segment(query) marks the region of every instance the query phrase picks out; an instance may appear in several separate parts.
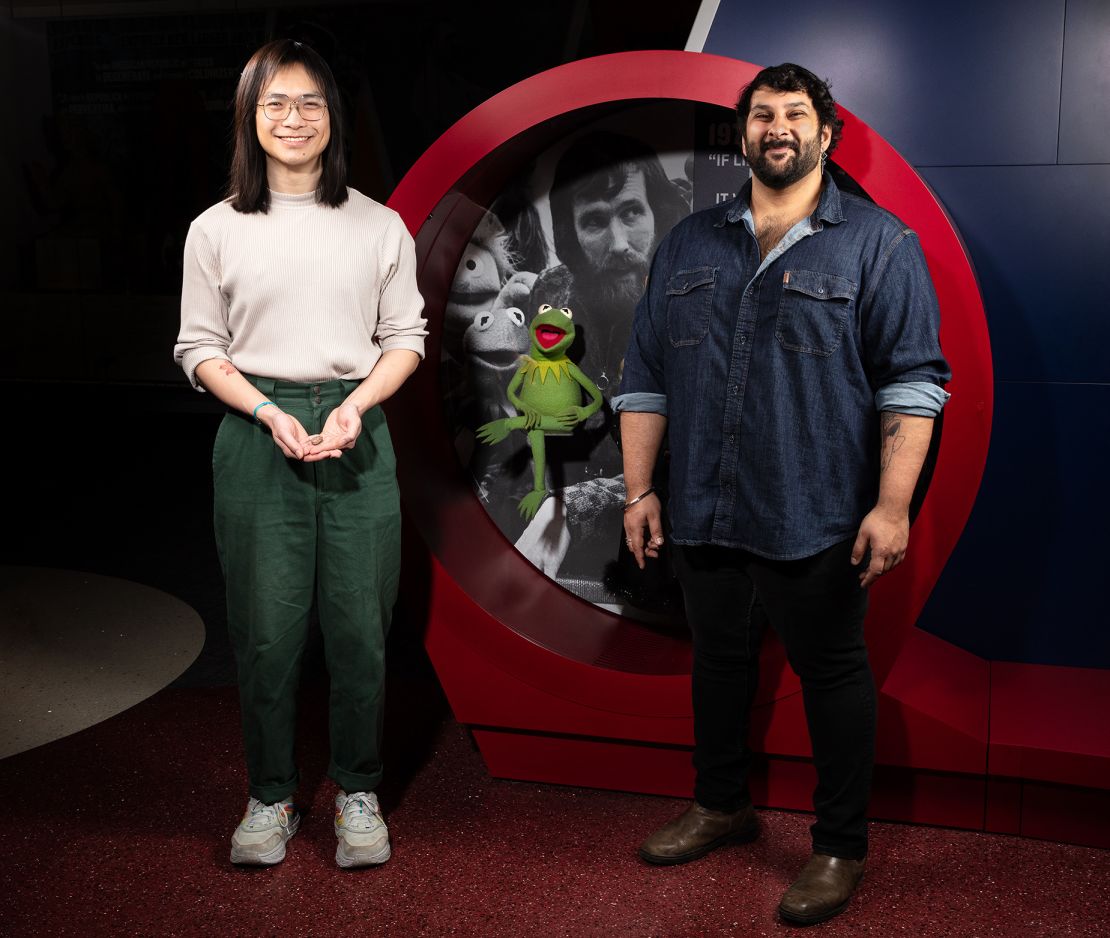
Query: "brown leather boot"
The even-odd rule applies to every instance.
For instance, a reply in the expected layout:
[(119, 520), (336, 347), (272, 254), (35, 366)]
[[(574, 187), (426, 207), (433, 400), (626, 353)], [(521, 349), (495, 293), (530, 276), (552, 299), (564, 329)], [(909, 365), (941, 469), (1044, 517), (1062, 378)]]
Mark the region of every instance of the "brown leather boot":
[(652, 864), (665, 865), (681, 864), (701, 857), (727, 843), (746, 843), (758, 838), (759, 828), (754, 808), (749, 805), (735, 812), (720, 812), (707, 809), (695, 802), (679, 816), (652, 834), (640, 847), (639, 854), (642, 859)]
[(792, 923), (805, 925), (818, 923), (838, 915), (847, 905), (864, 873), (865, 861), (833, 857), (815, 853), (810, 858), (797, 879), (785, 893), (779, 905), (779, 912), (784, 919)]

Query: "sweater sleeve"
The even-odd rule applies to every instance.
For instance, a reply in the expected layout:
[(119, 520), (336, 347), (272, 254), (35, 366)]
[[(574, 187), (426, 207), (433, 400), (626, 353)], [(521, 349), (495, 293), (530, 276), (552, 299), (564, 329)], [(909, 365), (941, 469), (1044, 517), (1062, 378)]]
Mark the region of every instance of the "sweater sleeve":
[(384, 352), (396, 349), (409, 349), (424, 358), (424, 338), (427, 334), (426, 319), (421, 316), (424, 302), (417, 286), (415, 244), (400, 218), (396, 216), (380, 246), (381, 286), (378, 307), (378, 320), (375, 337)]
[(205, 232), (195, 222), (190, 226), (184, 249), (180, 331), (174, 351), (174, 359), (182, 368), (194, 388), (203, 391), (196, 378), (195, 372), (198, 365), (205, 360), (216, 358), (227, 359), (230, 342), (228, 327), (228, 303), (220, 288), (220, 266), (218, 256)]

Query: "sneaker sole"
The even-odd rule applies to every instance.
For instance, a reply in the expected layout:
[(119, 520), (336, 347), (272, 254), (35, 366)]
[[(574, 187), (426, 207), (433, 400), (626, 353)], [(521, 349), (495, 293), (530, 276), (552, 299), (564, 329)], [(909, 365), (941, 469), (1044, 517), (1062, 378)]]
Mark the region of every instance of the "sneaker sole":
[(382, 849), (376, 854), (363, 858), (354, 858), (348, 857), (343, 853), (342, 842), (337, 847), (335, 861), (340, 868), (347, 869), (369, 866), (380, 865), (389, 860), (391, 856), (391, 844), (387, 841)]
[(744, 844), (753, 842), (758, 838), (760, 831), (758, 821), (750, 827), (724, 836), (685, 853), (671, 856), (654, 854), (645, 851), (641, 848), (638, 852), (641, 859), (650, 864), (661, 866), (678, 865), (702, 858), (714, 850), (730, 844)]
[(292, 838), (299, 828), (299, 815), (289, 825), (284, 840), (267, 853), (258, 854), (232, 845), (230, 857), (232, 863), (238, 865), (256, 865), (263, 866), (280, 864), (286, 856), (286, 843)]

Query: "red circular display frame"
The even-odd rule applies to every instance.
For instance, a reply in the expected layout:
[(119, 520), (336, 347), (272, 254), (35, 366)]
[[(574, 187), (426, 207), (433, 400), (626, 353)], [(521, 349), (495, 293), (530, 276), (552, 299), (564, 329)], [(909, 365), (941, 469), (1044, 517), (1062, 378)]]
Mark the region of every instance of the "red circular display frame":
[[(390, 410), (405, 506), (434, 556), (429, 615), (500, 670), (547, 694), (599, 710), (683, 722), (682, 729), (653, 731), (652, 740), (686, 742), (690, 712), (688, 655), (644, 632), (643, 628), (573, 596), (534, 568), (505, 540), (466, 484), (445, 431), (439, 434), (441, 403), (435, 368), (441, 312), (430, 302), (429, 362), (418, 371)], [(991, 356), (983, 306), (970, 262), (946, 213), (913, 168), (863, 122), (841, 109), (846, 127), (835, 159), (874, 199), (918, 231), (937, 291), (942, 315), (942, 342), (954, 374), (941, 449), (929, 495), (916, 521), (907, 562), (873, 588), (868, 630), (873, 666), (880, 686), (898, 659), (917, 618), (965, 524), (980, 483), (988, 447), (993, 399)], [(389, 202), (418, 240), (438, 205), (461, 179), (529, 132), (588, 108), (647, 99), (668, 99), (732, 107), (738, 90), (759, 71), (756, 65), (702, 53), (655, 51), (623, 53), (579, 61), (536, 75), (496, 95), (460, 120), (430, 147), (399, 184)], [(437, 660), (432, 657), (450, 695), (451, 661)], [(778, 686), (769, 679), (771, 697), (786, 689), (781, 667)], [(446, 262), (438, 277), (453, 275), (457, 255)]]

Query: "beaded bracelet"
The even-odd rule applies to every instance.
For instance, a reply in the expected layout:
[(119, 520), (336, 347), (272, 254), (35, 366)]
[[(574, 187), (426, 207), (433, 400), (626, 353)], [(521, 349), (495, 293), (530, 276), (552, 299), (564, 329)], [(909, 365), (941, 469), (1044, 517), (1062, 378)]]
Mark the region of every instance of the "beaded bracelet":
[(625, 513), (630, 508), (638, 503), (651, 494), (655, 493), (655, 488), (652, 486), (645, 491), (624, 505), (623, 510)]

